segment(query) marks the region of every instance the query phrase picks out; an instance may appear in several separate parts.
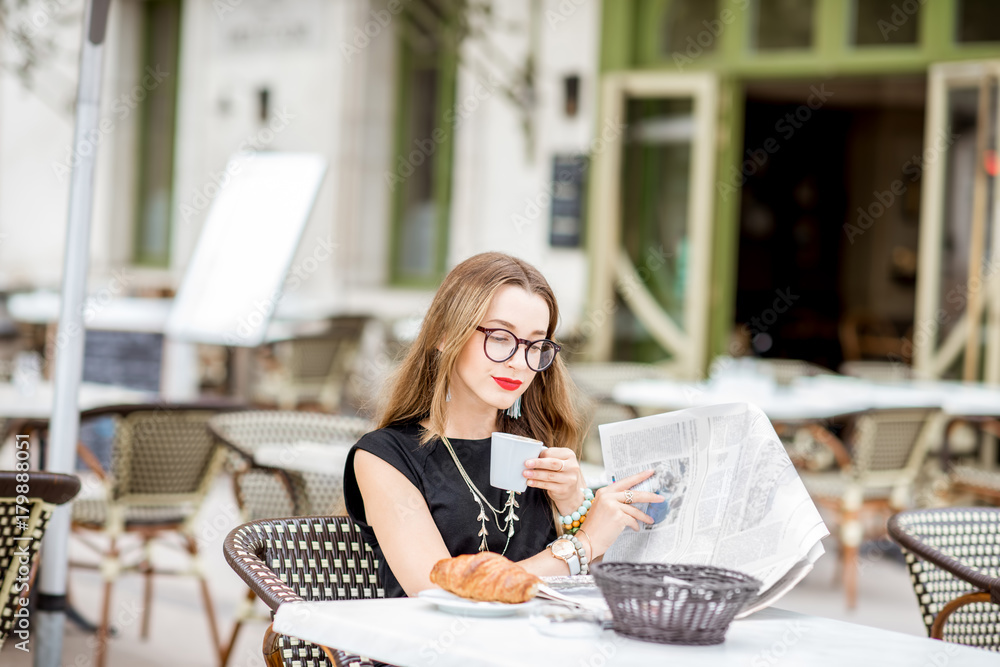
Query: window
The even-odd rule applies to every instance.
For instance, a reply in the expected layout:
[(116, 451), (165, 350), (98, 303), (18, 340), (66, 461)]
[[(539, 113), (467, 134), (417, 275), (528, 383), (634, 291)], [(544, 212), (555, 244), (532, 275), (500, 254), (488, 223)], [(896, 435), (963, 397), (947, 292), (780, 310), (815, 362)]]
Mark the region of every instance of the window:
[(149, 0), (142, 3), (145, 42), (143, 67), (136, 85), (128, 94), (140, 110), (139, 148), (139, 179), (133, 259), (136, 264), (165, 267), (169, 264), (176, 112), (180, 22), (180, 0)]
[(445, 272), (449, 211), (453, 127), (460, 120), (461, 110), (454, 109), (455, 61), (454, 51), (446, 41), (448, 19), (446, 15), (437, 15), (436, 21), (414, 11), (402, 28), (399, 92), (397, 102), (397, 142), (389, 179), (394, 198), (394, 212), (391, 257), (391, 280), (399, 285), (434, 286), (443, 278)]
[(687, 53), (690, 49), (698, 53), (715, 50), (717, 39), (724, 25), (720, 19), (718, 0), (673, 0), (664, 14), (663, 25), (663, 53), (669, 55), (675, 53)]
[(756, 23), (754, 33), (754, 44), (758, 50), (803, 49), (811, 48), (813, 43), (815, 4), (815, 0), (757, 0)]
[(980, 42), (993, 42), (1000, 41), (1000, 4), (995, 0), (958, 0), (956, 23), (957, 31), (956, 40), (961, 43)]
[(912, 6), (897, 0), (855, 0), (854, 13), (854, 44), (860, 46), (872, 46), (889, 44), (914, 45), (918, 40), (918, 26), (920, 18), (920, 5), (914, 2)]

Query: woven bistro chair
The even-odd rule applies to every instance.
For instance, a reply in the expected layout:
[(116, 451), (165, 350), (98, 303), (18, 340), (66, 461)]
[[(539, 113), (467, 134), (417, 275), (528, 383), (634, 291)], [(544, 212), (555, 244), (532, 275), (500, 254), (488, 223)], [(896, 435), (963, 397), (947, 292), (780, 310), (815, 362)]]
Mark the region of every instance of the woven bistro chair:
[(800, 472), (801, 479), (815, 501), (835, 514), (839, 537), (846, 600), (849, 608), (855, 608), (857, 595), (858, 553), (864, 537), (865, 522), (870, 515), (881, 512), (888, 513), (906, 508), (913, 494), (915, 481), (926, 458), (935, 424), (941, 413), (933, 409), (875, 409), (856, 415), (846, 430), (847, 444), (817, 423), (805, 427), (817, 441), (831, 449), (840, 470), (831, 472)]
[(257, 519), (318, 514), (345, 514), (342, 483), (332, 483), (328, 475), (303, 474), (257, 464), (254, 460), (254, 450), (263, 445), (293, 445), (298, 442), (354, 444), (364, 434), (374, 429), (373, 423), (361, 417), (339, 416), (310, 412), (252, 410), (217, 415), (208, 422), (209, 430), (233, 453), (235, 494), (246, 521)]
[(292, 410), (305, 403), (316, 402), (326, 411), (335, 411), (339, 409), (343, 398), (345, 387), (359, 348), (366, 318), (349, 316), (331, 319), (327, 331), (319, 335), (296, 338), (274, 343), (274, 356), (275, 366), (265, 371), (254, 389), (256, 402), (266, 405), (275, 405), (281, 409)]
[(8, 636), (16, 632), (15, 621), (20, 607), (26, 605), (36, 570), (34, 560), (54, 508), (69, 501), (80, 491), (80, 480), (76, 476), (34, 471), (0, 471), (0, 650)]
[(1000, 509), (971, 507), (916, 510), (898, 513), (888, 521), (889, 536), (902, 547), (911, 576), (911, 581), (928, 635), (932, 638), (1000, 652), (1000, 540)]
[[(952, 418), (945, 427), (945, 437), (940, 454), (942, 470), (948, 475), (948, 497), (964, 496), (993, 505), (1000, 505), (1000, 470), (982, 465), (980, 451), (984, 436), (1000, 437), (1000, 419), (985, 417), (964, 416)], [(965, 456), (952, 458), (955, 453), (952, 443), (956, 431), (963, 427), (972, 427), (975, 432), (975, 444), (972, 451)]]
[[(274, 411), (244, 411), (217, 415), (208, 421), (208, 429), (230, 450), (234, 492), (244, 521), (281, 517), (315, 515), (342, 515), (346, 513), (343, 492), (343, 479), (320, 474), (304, 473), (259, 465), (254, 460), (254, 451), (262, 445), (291, 444), (303, 441), (353, 444), (364, 434), (375, 428), (367, 419), (308, 412)], [(244, 622), (254, 618), (255, 592), (250, 588), (236, 616), (235, 623), (228, 642), (223, 650), (223, 666), (227, 664), (238, 635)]]
[[(384, 592), (378, 577), (378, 561), (370, 547), (364, 542), (358, 529), (348, 517), (315, 516), (254, 521), (240, 526), (229, 533), (224, 544), (224, 554), (229, 565), (268, 606), (273, 614), (280, 605), (319, 600), (373, 599), (384, 597)], [(355, 667), (373, 664), (366, 659), (276, 633), (269, 627), (265, 634), (263, 649), (265, 663), (270, 667), (340, 667)]]
[[(106, 658), (112, 592), (115, 581), (122, 572), (137, 571), (145, 577), (141, 637), (148, 637), (154, 574), (189, 574), (198, 578), (215, 654), (221, 657), (220, 641), (208, 584), (198, 564), (198, 547), (194, 523), (211, 484), (223, 461), (224, 451), (207, 429), (207, 421), (219, 411), (237, 409), (233, 404), (134, 404), (98, 408), (81, 412), (81, 422), (91, 419), (111, 417), (114, 423), (111, 470), (104, 470), (95, 456), (88, 453), (85, 447), (78, 447), (80, 457), (102, 483), (104, 497), (81, 498), (74, 503), (72, 518), (73, 531), (81, 543), (100, 556), (100, 568), (105, 582), (104, 597), (95, 650), (95, 664), (103, 667)], [(160, 570), (152, 564), (152, 541), (157, 540), (173, 545), (178, 536), (193, 564), (189, 571)], [(127, 536), (137, 536), (139, 556), (125, 550)], [(85, 563), (70, 563), (76, 567), (95, 567)], [(105, 539), (97, 543), (92, 538), (98, 535)]]

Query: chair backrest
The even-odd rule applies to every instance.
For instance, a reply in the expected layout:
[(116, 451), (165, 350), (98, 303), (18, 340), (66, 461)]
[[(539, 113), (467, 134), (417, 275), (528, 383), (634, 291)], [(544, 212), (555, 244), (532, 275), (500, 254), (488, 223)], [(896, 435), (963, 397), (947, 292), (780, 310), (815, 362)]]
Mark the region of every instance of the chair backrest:
[[(265, 603), (274, 612), (280, 604), (317, 600), (373, 599), (383, 597), (384, 593), (378, 575), (378, 561), (370, 547), (363, 540), (359, 530), (348, 517), (301, 517), (253, 521), (235, 528), (224, 541), (224, 554), (229, 565)], [(278, 641), (286, 664), (302, 667), (319, 667), (330, 664), (319, 647), (283, 635)]]
[(80, 481), (76, 476), (31, 471), (27, 473), (23, 472), (0, 471), (0, 648), (13, 629), (19, 608), (27, 603), (28, 591), (24, 586), (28, 583), (27, 572), (39, 547), (54, 507), (70, 500), (80, 491)]
[(221, 459), (218, 444), (207, 429), (207, 421), (219, 411), (214, 408), (163, 405), (145, 409), (137, 409), (117, 416), (114, 442), (112, 452), (112, 497), (118, 499), (140, 495), (148, 501), (169, 502), (172, 497), (179, 504), (203, 496)]
[(875, 485), (890, 485), (911, 481), (916, 475), (929, 447), (929, 433), (933, 416), (940, 413), (933, 409), (875, 409), (859, 415), (853, 425), (852, 456), (856, 477)]
[(279, 411), (247, 411), (217, 415), (208, 421), (208, 427), (215, 436), (240, 458), (241, 462), (234, 474), (236, 497), (246, 519), (251, 520), (313, 513), (310, 506), (332, 507), (338, 499), (327, 497), (342, 491), (338, 486), (329, 484), (309, 485), (303, 476), (261, 467), (254, 463), (253, 452), (262, 445), (291, 444), (299, 442), (356, 442), (360, 437), (374, 428), (372, 423), (362, 418), (307, 412)]
[(965, 594), (976, 591), (991, 593), (993, 601), (973, 602), (954, 611), (943, 625), (942, 638), (947, 641), (1000, 651), (1000, 636), (996, 630), (1000, 625), (1000, 606), (997, 595), (1000, 587), (1000, 508), (943, 508), (901, 512), (890, 519), (888, 526), (890, 536), (903, 548), (920, 611), (929, 635), (936, 618), (948, 603)]

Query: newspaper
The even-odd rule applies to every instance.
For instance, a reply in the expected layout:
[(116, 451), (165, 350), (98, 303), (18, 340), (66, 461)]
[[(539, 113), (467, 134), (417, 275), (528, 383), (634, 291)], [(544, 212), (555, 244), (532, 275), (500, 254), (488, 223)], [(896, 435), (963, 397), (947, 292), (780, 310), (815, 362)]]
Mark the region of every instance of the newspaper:
[(741, 617), (772, 604), (806, 575), (824, 551), (820, 541), (829, 533), (765, 413), (753, 404), (739, 403), (694, 408), (599, 426), (605, 467), (616, 481), (651, 468), (654, 476), (632, 488), (637, 491), (652, 491), (666, 498), (665, 502), (634, 505), (654, 519), (653, 525), (640, 522), (639, 532), (627, 528), (605, 554), (604, 561), (650, 562), (704, 564), (742, 571), (763, 581), (761, 592), (741, 613)]

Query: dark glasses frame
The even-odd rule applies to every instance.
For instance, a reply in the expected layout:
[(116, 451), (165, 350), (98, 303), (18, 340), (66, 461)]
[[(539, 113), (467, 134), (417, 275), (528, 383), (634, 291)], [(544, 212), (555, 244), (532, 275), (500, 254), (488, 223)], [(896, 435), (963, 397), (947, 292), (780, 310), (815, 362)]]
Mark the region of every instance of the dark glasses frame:
[[(530, 369), (536, 372), (541, 372), (545, 370), (554, 363), (556, 356), (561, 349), (560, 345), (549, 339), (540, 339), (533, 341), (519, 338), (512, 332), (504, 328), (485, 328), (477, 325), (476, 330), (485, 334), (483, 345), (484, 353), (488, 359), (497, 363), (501, 363), (505, 362), (511, 358), (517, 353), (518, 349), (521, 344), (525, 346), (524, 350), (526, 363)], [(493, 333), (499, 331), (504, 332), (510, 335), (517, 343), (509, 355), (502, 359), (495, 359), (488, 354), (487, 347), (489, 338)], [(549, 364), (540, 369), (533, 368), (528, 355), (528, 350), (537, 343), (549, 343), (554, 347), (555, 351)]]

